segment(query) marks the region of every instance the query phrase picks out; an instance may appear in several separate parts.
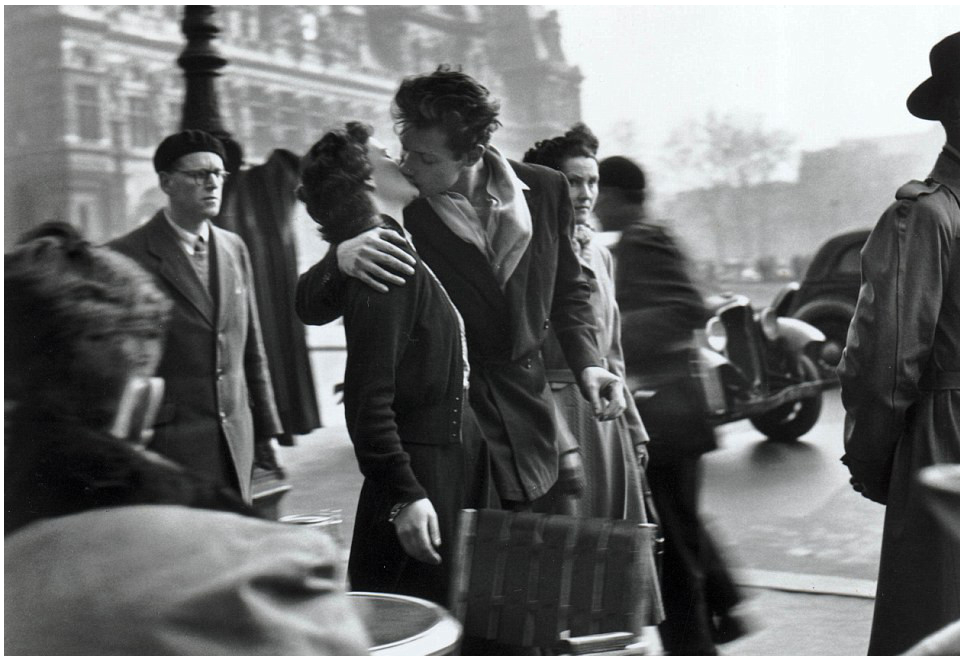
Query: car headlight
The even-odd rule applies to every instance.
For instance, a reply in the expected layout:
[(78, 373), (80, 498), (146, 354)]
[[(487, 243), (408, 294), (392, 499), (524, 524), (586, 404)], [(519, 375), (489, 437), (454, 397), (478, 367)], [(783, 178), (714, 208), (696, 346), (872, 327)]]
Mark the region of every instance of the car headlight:
[(706, 337), (707, 343), (713, 351), (722, 352), (726, 348), (727, 342), (726, 330), (721, 320), (717, 317), (714, 317), (706, 323)]
[(777, 320), (777, 315), (775, 311), (772, 307), (767, 307), (760, 313), (759, 322), (764, 335), (768, 341), (775, 341), (779, 335), (779, 328)]

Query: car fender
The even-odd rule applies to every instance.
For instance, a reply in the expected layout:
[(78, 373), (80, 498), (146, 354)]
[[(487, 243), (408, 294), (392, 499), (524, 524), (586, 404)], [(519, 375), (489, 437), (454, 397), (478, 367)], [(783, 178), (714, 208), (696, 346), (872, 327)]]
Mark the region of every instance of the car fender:
[(771, 306), (778, 316), (786, 316), (791, 308), (800, 289), (800, 284), (795, 281), (791, 281), (783, 286), (776, 295)]
[(848, 323), (853, 316), (855, 309), (855, 304), (836, 300), (816, 300), (808, 303), (800, 307), (797, 311), (793, 313), (793, 318), (807, 322), (811, 322), (824, 317), (838, 318), (844, 320)]
[(789, 349), (795, 352), (802, 352), (810, 343), (823, 343), (826, 339), (825, 335), (815, 327), (805, 321), (796, 318), (781, 317), (777, 318), (778, 333)]

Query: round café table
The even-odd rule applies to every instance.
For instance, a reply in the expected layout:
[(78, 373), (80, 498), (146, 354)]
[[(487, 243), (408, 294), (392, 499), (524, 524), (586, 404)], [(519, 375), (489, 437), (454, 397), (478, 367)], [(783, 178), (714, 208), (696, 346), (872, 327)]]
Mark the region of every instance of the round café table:
[(429, 601), (405, 595), (367, 592), (347, 592), (349, 600), (360, 615), (372, 641), (369, 651), (373, 655), (410, 656), (430, 656), (453, 655), (457, 653), (462, 632), (462, 625), (443, 608)]

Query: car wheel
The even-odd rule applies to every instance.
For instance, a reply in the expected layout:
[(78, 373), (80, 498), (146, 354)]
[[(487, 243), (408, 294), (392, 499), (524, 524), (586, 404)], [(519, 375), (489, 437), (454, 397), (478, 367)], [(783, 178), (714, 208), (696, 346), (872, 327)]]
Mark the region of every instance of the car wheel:
[[(750, 418), (750, 421), (756, 429), (766, 435), (768, 439), (776, 441), (792, 441), (797, 439), (808, 431), (817, 423), (822, 407), (822, 394), (818, 392), (815, 396), (786, 403), (764, 414)], [(814, 362), (804, 355), (799, 355), (798, 360), (798, 372), (802, 381), (815, 381), (820, 379), (820, 373)]]

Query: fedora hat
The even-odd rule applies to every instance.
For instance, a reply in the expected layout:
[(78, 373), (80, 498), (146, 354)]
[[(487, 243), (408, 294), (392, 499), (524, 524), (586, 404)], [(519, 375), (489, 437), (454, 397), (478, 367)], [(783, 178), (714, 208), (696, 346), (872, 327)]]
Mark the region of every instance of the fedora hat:
[(907, 108), (911, 114), (922, 119), (938, 121), (941, 101), (948, 94), (959, 93), (960, 75), (960, 33), (958, 32), (941, 40), (931, 49), (929, 58), (932, 75), (915, 89), (907, 99)]

